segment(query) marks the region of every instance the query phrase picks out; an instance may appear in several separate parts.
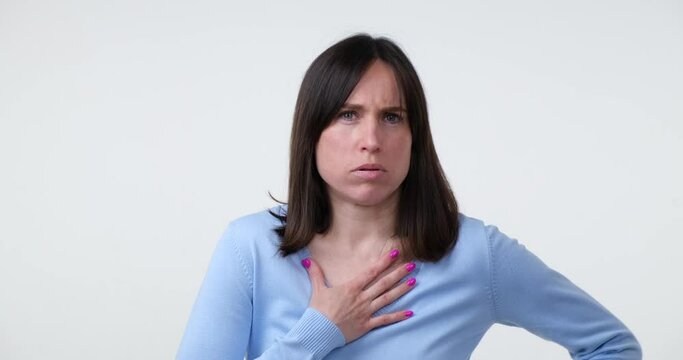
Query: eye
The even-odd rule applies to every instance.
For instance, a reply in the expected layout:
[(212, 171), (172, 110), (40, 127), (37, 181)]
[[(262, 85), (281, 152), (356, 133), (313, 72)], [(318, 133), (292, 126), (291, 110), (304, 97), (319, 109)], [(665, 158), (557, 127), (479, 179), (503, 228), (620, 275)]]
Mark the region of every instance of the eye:
[(391, 123), (399, 123), (402, 119), (403, 118), (399, 115), (394, 113), (387, 113), (386, 116), (387, 121), (388, 121)]
[(343, 111), (337, 116), (343, 120), (352, 120), (354, 115), (356, 115), (357, 114), (353, 111)]

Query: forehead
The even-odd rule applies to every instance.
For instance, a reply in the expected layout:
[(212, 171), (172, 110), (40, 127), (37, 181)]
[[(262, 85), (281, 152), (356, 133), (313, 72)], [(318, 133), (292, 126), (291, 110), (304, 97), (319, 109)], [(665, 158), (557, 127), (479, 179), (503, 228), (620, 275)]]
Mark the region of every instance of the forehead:
[(355, 103), (367, 102), (388, 105), (400, 105), (400, 92), (393, 69), (388, 64), (378, 59), (372, 62), (348, 98), (348, 102)]

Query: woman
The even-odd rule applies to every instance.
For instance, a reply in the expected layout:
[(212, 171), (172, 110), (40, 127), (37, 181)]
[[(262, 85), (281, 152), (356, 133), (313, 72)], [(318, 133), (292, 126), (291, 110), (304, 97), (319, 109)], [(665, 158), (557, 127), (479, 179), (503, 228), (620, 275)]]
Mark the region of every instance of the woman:
[(297, 100), (291, 137), (289, 203), (231, 221), (217, 247), (191, 315), (178, 355), (179, 359), (267, 359), (467, 359), (488, 329), (495, 323), (517, 326), (566, 347), (574, 359), (641, 359), (641, 348), (631, 332), (599, 303), (495, 227), (461, 213), (437, 158), (430, 131), (425, 98), (418, 76), (404, 53), (389, 39), (358, 35), (339, 41), (316, 58), (305, 75)]

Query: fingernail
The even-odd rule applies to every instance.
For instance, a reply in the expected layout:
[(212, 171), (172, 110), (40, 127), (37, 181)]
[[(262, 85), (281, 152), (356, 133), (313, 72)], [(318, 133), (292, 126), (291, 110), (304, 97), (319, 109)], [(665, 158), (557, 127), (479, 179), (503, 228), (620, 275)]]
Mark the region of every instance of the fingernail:
[(390, 257), (393, 259), (395, 259), (399, 254), (399, 250), (397, 249), (393, 249), (390, 253)]
[(311, 263), (310, 259), (308, 258), (306, 258), (301, 261), (302, 266), (306, 268), (307, 270), (310, 267)]
[(408, 264), (405, 267), (408, 272), (410, 272), (414, 270), (416, 265), (414, 265), (416, 264), (412, 262)]
[(409, 310), (408, 310), (404, 312), (404, 316), (407, 318), (408, 318), (414, 315), (413, 311)]
[(415, 285), (416, 281), (416, 279), (415, 278), (411, 278), (407, 281), (407, 285), (411, 287)]

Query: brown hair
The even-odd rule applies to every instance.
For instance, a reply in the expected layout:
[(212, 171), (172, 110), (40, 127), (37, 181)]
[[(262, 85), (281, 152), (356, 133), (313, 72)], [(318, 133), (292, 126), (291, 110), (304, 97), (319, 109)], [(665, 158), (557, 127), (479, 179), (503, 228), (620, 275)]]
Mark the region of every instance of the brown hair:
[[(411, 159), (408, 174), (401, 185), (395, 233), (400, 239), (402, 247), (418, 260), (436, 262), (455, 246), (459, 230), (458, 205), (437, 157), (429, 126), (426, 100), (418, 75), (408, 58), (394, 42), (384, 37), (374, 38), (366, 34), (358, 34), (341, 40), (327, 49), (316, 58), (305, 73), (295, 107), (290, 147), (289, 184), (289, 199), (286, 215), (269, 212), (284, 224), (274, 230), (282, 239), (279, 250), (282, 257), (294, 253), (307, 246), (316, 233), (325, 233), (331, 225), (330, 204), (325, 183), (318, 172), (315, 159), (315, 148), (322, 132), (331, 122), (334, 116), (341, 108), (373, 60), (380, 59), (393, 69), (406, 109), (412, 137)], [(270, 195), (277, 203), (286, 204), (276, 199)]]

